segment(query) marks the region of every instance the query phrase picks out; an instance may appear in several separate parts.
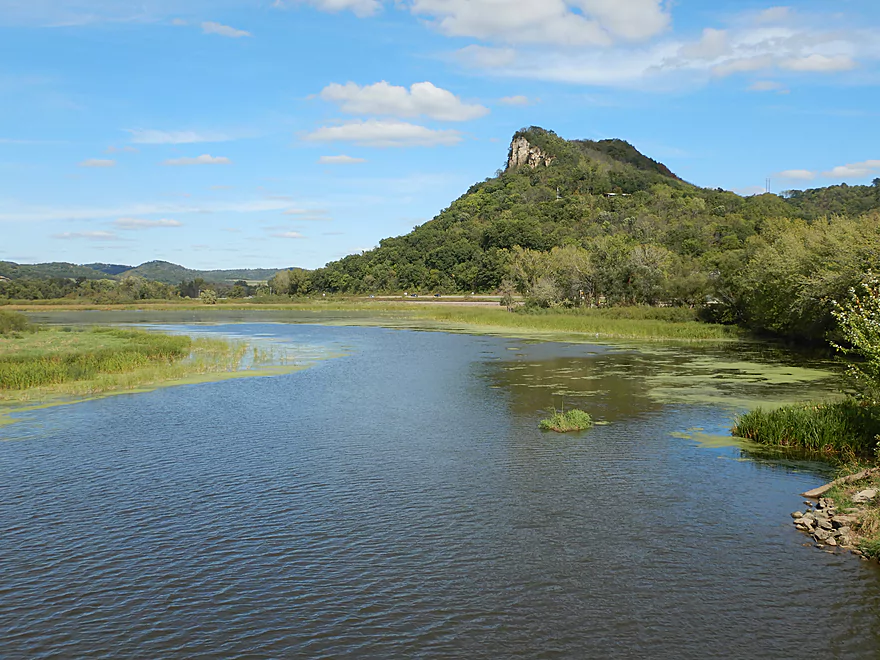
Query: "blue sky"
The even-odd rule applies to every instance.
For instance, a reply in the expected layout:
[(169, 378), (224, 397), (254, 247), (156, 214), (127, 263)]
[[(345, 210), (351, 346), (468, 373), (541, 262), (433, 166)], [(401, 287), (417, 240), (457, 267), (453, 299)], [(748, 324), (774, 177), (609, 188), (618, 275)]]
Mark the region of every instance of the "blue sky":
[(195, 268), (316, 266), (406, 232), (434, 216), (475, 182), (493, 175), (504, 163), (511, 134), (521, 127), (538, 124), (568, 138), (623, 138), (694, 184), (754, 194), (770, 176), (774, 191), (840, 183), (863, 184), (880, 175), (880, 66), (880, 7), (875, 0), (800, 1), (788, 7), (749, 0), (141, 0), (0, 0), (0, 260), (138, 263), (161, 258)]

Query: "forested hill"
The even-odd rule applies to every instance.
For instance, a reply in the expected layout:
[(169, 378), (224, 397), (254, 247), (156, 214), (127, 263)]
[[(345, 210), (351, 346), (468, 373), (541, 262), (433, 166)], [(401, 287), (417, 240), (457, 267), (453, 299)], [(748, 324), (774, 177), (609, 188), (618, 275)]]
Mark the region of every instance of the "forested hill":
[(361, 292), (386, 291), (486, 292), (512, 286), (541, 305), (664, 303), (711, 307), (715, 317), (772, 332), (813, 336), (824, 333), (829, 324), (829, 299), (844, 292), (867, 268), (880, 269), (880, 178), (871, 186), (846, 186), (745, 197), (725, 190), (700, 188), (679, 179), (664, 165), (645, 156), (624, 140), (568, 141), (547, 130), (533, 127), (515, 133), (508, 156), (508, 169), (472, 187), (437, 216), (404, 236), (384, 239), (376, 249), (327, 264), (299, 284), (302, 290)]
[(0, 260), (0, 276), (13, 280), (54, 278), (96, 280), (109, 279), (121, 280), (127, 277), (139, 277), (150, 281), (172, 284), (199, 279), (209, 282), (230, 283), (241, 280), (252, 282), (264, 282), (276, 273), (278, 269), (194, 270), (165, 261), (151, 261), (136, 267), (125, 265), (96, 263), (81, 265), (62, 262), (55, 262), (36, 264), (20, 264)]

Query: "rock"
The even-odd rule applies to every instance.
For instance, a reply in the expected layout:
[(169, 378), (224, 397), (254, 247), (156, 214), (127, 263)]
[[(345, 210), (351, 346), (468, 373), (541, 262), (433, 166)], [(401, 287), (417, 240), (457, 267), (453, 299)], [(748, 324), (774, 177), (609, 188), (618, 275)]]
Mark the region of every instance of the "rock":
[(846, 527), (850, 527), (858, 521), (857, 517), (848, 515), (837, 515), (832, 519), (832, 523), (834, 527), (839, 528)]
[(835, 547), (838, 545), (837, 540), (832, 536), (833, 537), (830, 537), (826, 540), (826, 544), (830, 546)]
[(852, 541), (851, 537), (845, 535), (841, 535), (837, 540), (840, 546), (848, 547), (852, 545)]
[(850, 527), (841, 527), (836, 531), (842, 536), (851, 537), (852, 535), (852, 531)]
[(805, 517), (794, 521), (796, 526), (803, 527), (809, 529), (813, 528), (813, 520)]
[(803, 512), (798, 511), (791, 514), (791, 517), (795, 519), (801, 519), (805, 516)]
[(811, 513), (806, 513), (803, 517), (802, 519), (805, 520), (810, 521), (808, 522), (813, 523), (816, 521), (816, 517)]
[(803, 502), (808, 508), (812, 508), (813, 507), (813, 503), (807, 500), (804, 500)]
[(858, 503), (865, 503), (870, 501), (877, 497), (878, 491), (877, 489), (867, 489), (860, 492), (853, 496), (852, 501)]
[(508, 163), (508, 170), (524, 165), (534, 169), (542, 165), (548, 167), (553, 162), (554, 158), (550, 156), (539, 147), (530, 144), (526, 137), (521, 136), (512, 141), (510, 148), (510, 153)]
[(831, 533), (829, 531), (819, 528), (821, 529), (816, 529), (813, 533), (814, 538), (818, 541), (823, 542), (827, 541), (827, 539), (831, 537)]
[(832, 522), (828, 519), (822, 519), (818, 521), (818, 526), (823, 529), (830, 531), (834, 529)]

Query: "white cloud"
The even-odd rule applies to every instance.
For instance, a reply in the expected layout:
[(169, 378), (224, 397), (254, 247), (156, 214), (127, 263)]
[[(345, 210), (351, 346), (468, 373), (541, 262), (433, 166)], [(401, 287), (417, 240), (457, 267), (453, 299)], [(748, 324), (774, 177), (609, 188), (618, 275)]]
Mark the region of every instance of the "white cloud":
[(301, 209), (295, 208), (293, 209), (288, 209), (284, 211), (284, 215), (288, 215), (301, 216), (297, 219), (301, 220), (307, 218), (311, 219), (322, 218), (327, 218), (327, 211), (320, 209)]
[(515, 95), (513, 96), (504, 97), (498, 100), (502, 104), (512, 106), (528, 106), (531, 102), (529, 98), (523, 95)]
[(148, 129), (124, 129), (131, 134), (133, 144), (187, 144), (213, 142), (223, 142), (233, 140), (231, 136), (220, 133), (210, 133), (190, 131), (168, 131)]
[(381, 120), (372, 119), (365, 121), (354, 121), (335, 126), (322, 127), (304, 137), (305, 140), (317, 142), (330, 142), (339, 141), (374, 147), (405, 147), (418, 146), (429, 147), (441, 145), (454, 145), (462, 140), (461, 134), (454, 130), (437, 130), (414, 124), (393, 120)]
[(880, 160), (869, 160), (858, 163), (854, 163), (836, 167), (829, 171), (821, 173), (824, 177), (833, 178), (864, 178), (880, 171)]
[(454, 58), (462, 64), (466, 66), (471, 66), (481, 68), (499, 68), (513, 64), (517, 58), (517, 54), (515, 50), (511, 48), (495, 48), (476, 45), (470, 45), (459, 50), (454, 54)]
[(200, 24), (204, 34), (214, 34), (226, 37), (233, 38), (252, 37), (251, 33), (218, 23), (209, 21)]
[(426, 17), (432, 26), (447, 36), (478, 38), (482, 40), (512, 43), (539, 43), (570, 46), (597, 45), (607, 46), (618, 40), (638, 41), (652, 37), (664, 31), (670, 24), (670, 14), (663, 0), (532, 0), (506, 0), (503, 5), (496, 0), (412, 0), (409, 6), (413, 14)]
[(694, 59), (714, 59), (729, 53), (730, 47), (727, 31), (709, 28), (705, 28), (701, 38), (698, 42), (692, 44), (688, 44), (682, 47), (680, 53), (682, 57)]
[[(455, 51), (449, 57), (465, 67), (486, 70), (497, 76), (535, 79), (575, 84), (664, 89), (710, 83), (712, 79), (746, 73), (775, 71), (812, 73), (817, 75), (841, 72), (855, 68), (861, 60), (880, 60), (880, 49), (876, 44), (875, 29), (840, 27), (840, 18), (829, 15), (803, 15), (780, 11), (773, 11), (756, 22), (754, 11), (733, 16), (723, 28), (706, 28), (694, 39), (665, 36), (639, 47), (620, 42), (572, 47), (561, 40), (549, 43), (520, 44), (516, 49), (473, 45)], [(487, 41), (501, 41), (490, 35), (483, 38)]]
[(757, 81), (748, 87), (748, 91), (763, 92), (769, 92), (776, 91), (781, 92), (785, 91), (785, 86), (778, 82), (767, 80), (760, 80), (762, 81)]
[(52, 237), (58, 239), (71, 240), (82, 239), (96, 241), (106, 241), (119, 240), (118, 236), (112, 232), (104, 231), (85, 231), (83, 232), (66, 232), (52, 235)]
[(828, 56), (816, 53), (803, 57), (798, 57), (782, 60), (779, 65), (781, 68), (793, 71), (804, 72), (835, 72), (851, 70), (855, 68), (857, 64), (851, 57), (844, 55)]
[(738, 73), (757, 71), (767, 69), (773, 66), (774, 60), (773, 56), (769, 55), (761, 55), (751, 57), (733, 58), (716, 65), (712, 67), (711, 71), (715, 76), (723, 77)]
[(791, 8), (786, 6), (777, 6), (761, 11), (755, 18), (755, 22), (761, 24), (771, 24), (783, 22), (789, 19), (792, 14)]
[(415, 83), (408, 89), (402, 86), (394, 86), (384, 81), (362, 87), (350, 81), (344, 85), (333, 83), (324, 88), (319, 95), (322, 99), (339, 104), (341, 111), (351, 114), (367, 114), (411, 118), (424, 116), (441, 121), (465, 121), (482, 117), (489, 113), (489, 109), (481, 105), (463, 103), (460, 98), (447, 90), (437, 87), (429, 82)]
[(324, 164), (354, 164), (366, 162), (366, 159), (353, 157), (345, 155), (339, 155), (337, 156), (321, 156), (318, 162)]
[(295, 239), (304, 239), (305, 237), (304, 235), (298, 232), (292, 231), (285, 232), (279, 232), (270, 235), (276, 238)]
[(106, 154), (123, 153), (137, 153), (140, 151), (136, 148), (127, 145), (122, 147), (118, 147), (111, 145), (106, 150)]
[(356, 15), (362, 17), (370, 16), (379, 12), (382, 7), (382, 0), (275, 0), (273, 6), (277, 8), (282, 8), (294, 4), (308, 4), (322, 11), (334, 13), (346, 10), (352, 11)]
[(82, 161), (78, 165), (79, 167), (94, 168), (108, 168), (116, 166), (116, 161), (111, 159), (99, 159), (93, 158)]
[(231, 159), (224, 157), (216, 157), (206, 154), (195, 157), (185, 157), (167, 160), (162, 164), (169, 166), (211, 165), (224, 164), (231, 164)]
[(119, 228), (128, 230), (154, 228), (167, 227), (179, 227), (183, 226), (181, 222), (171, 219), (161, 219), (153, 220), (147, 219), (126, 217), (115, 220), (112, 224)]
[(815, 179), (817, 175), (816, 172), (803, 169), (795, 169), (779, 172), (776, 177), (789, 180), (800, 180), (807, 181)]

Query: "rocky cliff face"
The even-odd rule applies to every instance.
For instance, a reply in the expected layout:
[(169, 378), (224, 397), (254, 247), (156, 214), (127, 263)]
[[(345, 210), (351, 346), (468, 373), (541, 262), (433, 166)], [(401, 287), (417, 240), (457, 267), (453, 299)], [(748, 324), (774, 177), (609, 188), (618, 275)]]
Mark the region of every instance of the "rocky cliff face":
[(526, 138), (521, 136), (514, 139), (511, 144), (507, 170), (510, 170), (527, 164), (530, 168), (534, 169), (540, 166), (549, 166), (554, 159), (538, 147), (531, 144)]

